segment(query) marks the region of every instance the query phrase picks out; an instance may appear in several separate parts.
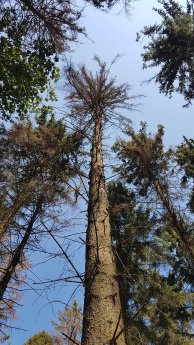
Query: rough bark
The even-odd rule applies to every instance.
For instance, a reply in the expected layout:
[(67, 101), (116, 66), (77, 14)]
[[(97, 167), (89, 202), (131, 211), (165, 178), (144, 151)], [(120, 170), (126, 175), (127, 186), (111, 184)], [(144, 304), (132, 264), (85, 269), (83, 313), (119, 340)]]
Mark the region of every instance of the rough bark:
[(114, 253), (112, 249), (111, 240), (109, 214), (109, 207), (106, 189), (103, 163), (102, 142), (102, 118), (99, 110), (96, 114), (92, 145), (90, 175), (89, 195), (88, 218), (88, 223), (86, 243), (86, 261), (85, 284), (84, 318), (83, 322), (82, 345), (126, 345), (125, 336), (123, 330), (124, 326), (122, 314), (118, 283)]

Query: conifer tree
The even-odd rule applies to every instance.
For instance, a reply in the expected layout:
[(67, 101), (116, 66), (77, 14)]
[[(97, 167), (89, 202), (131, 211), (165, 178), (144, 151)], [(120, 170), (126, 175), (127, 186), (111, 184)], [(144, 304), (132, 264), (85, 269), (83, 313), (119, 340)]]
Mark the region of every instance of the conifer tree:
[(140, 35), (138, 33), (138, 41), (142, 35), (151, 39), (144, 47), (144, 53), (142, 54), (144, 65), (143, 63), (143, 68), (159, 66), (160, 70), (151, 80), (154, 79), (159, 85), (159, 90), (167, 95), (171, 96), (175, 92), (182, 94), (187, 102), (185, 106), (190, 105), (194, 97), (194, 85), (193, 81), (194, 77), (193, 67), (194, 49), (193, 41), (194, 39), (194, 7), (193, 0), (184, 0), (185, 6), (174, 0), (158, 0), (158, 3), (162, 5), (162, 8), (153, 8), (161, 17), (162, 21), (160, 24), (156, 24), (144, 27)]
[[(181, 195), (173, 192), (171, 184), (173, 182), (173, 178), (177, 178), (178, 171), (174, 168), (173, 160), (175, 155), (172, 150), (164, 154), (164, 151), (162, 139), (164, 134), (163, 127), (160, 125), (158, 131), (155, 136), (147, 135), (146, 130), (146, 125), (142, 123), (142, 128), (137, 135), (132, 128), (127, 131), (132, 140), (127, 141), (120, 141), (115, 147), (123, 163), (120, 171), (129, 183), (131, 182), (139, 188), (139, 192), (142, 196), (146, 196), (150, 195), (154, 192), (162, 205), (170, 222), (172, 223), (173, 231), (176, 231), (180, 251), (182, 252), (192, 271), (193, 268), (194, 253), (193, 240), (194, 242), (192, 224), (188, 225), (186, 211), (181, 211), (180, 200), (178, 206), (176, 204)], [(173, 184), (176, 185), (177, 181)]]
[(49, 119), (47, 124), (45, 118), (39, 118), (40, 124), (34, 128), (30, 122), (14, 125), (11, 130), (3, 131), (0, 141), (1, 158), (0, 162), (1, 168), (1, 173), (0, 178), (2, 199), (1, 204), (1, 212), (0, 239), (5, 234), (7, 229), (12, 222), (19, 209), (23, 207), (35, 198), (35, 201), (40, 197), (51, 202), (55, 200), (56, 191), (60, 197), (60, 195), (68, 198), (69, 187), (65, 184), (70, 176), (75, 176), (76, 172), (74, 168), (76, 151), (79, 146), (79, 135), (75, 134), (67, 134), (64, 124), (60, 121), (57, 121), (53, 118)]
[(72, 66), (68, 66), (66, 71), (68, 81), (67, 85), (69, 106), (72, 109), (70, 114), (77, 122), (81, 131), (88, 136), (90, 133), (91, 151), (91, 156), (89, 180), (88, 221), (86, 243), (85, 295), (83, 317), (82, 345), (123, 344), (125, 344), (124, 328), (123, 319), (114, 253), (112, 249), (110, 228), (109, 209), (105, 181), (103, 157), (102, 136), (105, 125), (110, 121), (122, 120), (122, 116), (118, 112), (119, 109), (131, 109), (130, 98), (128, 94), (129, 86), (125, 84), (117, 86), (115, 79), (109, 79), (109, 71), (106, 67), (106, 65), (96, 58), (99, 65), (99, 70), (94, 76), (91, 72), (87, 71), (85, 66), (81, 66), (80, 69), (76, 69)]
[(164, 128), (159, 126), (158, 132), (153, 136), (145, 131), (147, 125), (143, 124), (138, 134), (131, 127), (127, 132), (131, 140), (126, 141), (122, 140), (117, 142), (114, 148), (118, 153), (121, 163), (120, 167), (115, 170), (121, 174), (122, 182), (111, 182), (108, 187), (110, 204), (111, 224), (113, 242), (117, 255), (117, 266), (122, 295), (122, 303), (129, 344), (138, 344), (142, 342), (160, 345), (167, 344), (192, 344), (193, 332), (193, 253), (193, 217), (192, 213), (193, 187), (193, 141), (185, 138), (184, 143), (176, 148), (165, 151), (163, 143)]
[[(76, 155), (79, 144), (79, 135), (72, 133), (68, 134), (62, 122), (54, 119), (38, 118), (39, 125), (33, 127), (30, 122), (16, 124), (1, 133), (0, 144), (0, 150), (1, 154), (0, 163), (1, 170), (0, 177), (0, 195), (2, 195), (0, 207), (0, 217), (1, 221), (0, 234), (0, 293), (1, 315), (0, 324), (4, 323), (3, 318), (6, 320), (14, 313), (14, 307), (17, 297), (15, 293), (22, 279), (21, 272), (28, 267), (26, 254), (30, 249), (38, 235), (42, 233), (41, 238), (44, 238), (45, 230), (43, 227), (44, 222), (51, 207), (53, 208), (52, 214), (54, 214), (54, 208), (59, 204), (73, 204), (74, 200), (71, 196), (72, 191), (68, 183), (69, 179), (75, 177), (77, 173), (76, 162)], [(57, 213), (55, 209), (56, 223), (57, 221)]]
[(126, 332), (127, 344), (137, 345), (142, 343), (158, 345), (169, 344), (192, 344), (193, 330), (192, 322), (193, 318), (192, 308), (193, 304), (192, 282), (187, 275), (191, 273), (181, 260), (181, 255), (178, 256), (176, 252), (176, 236), (171, 235), (168, 230), (169, 225), (168, 221), (160, 209), (158, 211), (152, 201), (145, 196), (140, 196), (137, 188), (131, 183), (123, 183), (116, 181), (112, 181), (108, 186), (110, 206), (111, 226), (114, 249), (116, 253), (117, 265), (123, 312)]

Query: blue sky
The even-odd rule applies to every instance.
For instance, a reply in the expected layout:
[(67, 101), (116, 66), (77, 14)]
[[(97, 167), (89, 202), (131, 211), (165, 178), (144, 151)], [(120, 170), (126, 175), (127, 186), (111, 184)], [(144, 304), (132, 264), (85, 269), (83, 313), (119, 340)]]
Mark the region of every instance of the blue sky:
[[(69, 56), (74, 63), (85, 63), (88, 68), (94, 70), (96, 66), (93, 60), (95, 54), (109, 65), (118, 53), (122, 56), (112, 68), (112, 76), (116, 75), (119, 82), (128, 82), (132, 87), (131, 94), (144, 94), (145, 98), (140, 99), (142, 104), (139, 108), (140, 112), (132, 112), (129, 116), (133, 122), (135, 128), (138, 128), (140, 121), (146, 121), (150, 131), (155, 132), (159, 123), (165, 125), (165, 142), (166, 146), (175, 145), (181, 142), (183, 135), (187, 137), (193, 137), (194, 120), (193, 111), (193, 106), (188, 109), (182, 108), (184, 101), (183, 97), (175, 95), (171, 100), (159, 93), (157, 85), (153, 82), (149, 84), (142, 84), (142, 82), (150, 78), (154, 72), (153, 70), (142, 70), (142, 62), (141, 58), (142, 46), (140, 43), (136, 43), (136, 33), (142, 29), (144, 25), (152, 24), (160, 19), (152, 10), (152, 6), (156, 5), (156, 0), (138, 0), (133, 3), (131, 11), (131, 15), (127, 17), (124, 12), (118, 13), (121, 10), (119, 6), (107, 13), (95, 9), (88, 4), (85, 8), (82, 22), (86, 29), (89, 38), (80, 37), (80, 43), (73, 47), (74, 51)], [(50, 331), (52, 330), (51, 320), (56, 320), (57, 310), (63, 308), (62, 302), (67, 302), (72, 294), (73, 286), (61, 286), (48, 293), (50, 300), (60, 300), (60, 303), (51, 304), (46, 297), (39, 297), (35, 292), (31, 291), (26, 292), (20, 302), (24, 306), (19, 308), (17, 313), (18, 319), (12, 323), (13, 326), (27, 329), (26, 332), (12, 330), (10, 341), (10, 345), (23, 345), (24, 341), (33, 334), (43, 329)], [(54, 277), (65, 268), (62, 262), (58, 261), (57, 263), (51, 262), (42, 266), (37, 266), (31, 271), (35, 272), (30, 274), (32, 279), (34, 274), (41, 277), (45, 278), (49, 276)], [(78, 250), (79, 244), (71, 250), (72, 256), (82, 272), (84, 265), (84, 256), (83, 249)], [(62, 107), (64, 103), (64, 94), (62, 89), (63, 81), (62, 79), (57, 89), (59, 100), (58, 106)], [(84, 231), (83, 219), (80, 225), (72, 226), (72, 231)], [(79, 218), (84, 218), (79, 208), (73, 211), (74, 215)], [(114, 130), (111, 139), (112, 143), (121, 133)], [(40, 262), (42, 257), (34, 255), (31, 261)], [(79, 289), (78, 300), (82, 299), (83, 291)], [(49, 240), (49, 246), (56, 246)], [(185, 3), (183, 0), (179, 3)]]

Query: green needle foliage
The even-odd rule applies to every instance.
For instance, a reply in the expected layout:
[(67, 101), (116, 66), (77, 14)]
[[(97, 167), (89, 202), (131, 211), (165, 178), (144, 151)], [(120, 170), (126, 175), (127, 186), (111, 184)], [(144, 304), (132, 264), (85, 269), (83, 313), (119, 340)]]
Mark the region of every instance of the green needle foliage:
[[(187, 225), (187, 211), (182, 211), (181, 203), (182, 193), (177, 187), (181, 183), (184, 171), (180, 171), (181, 167), (176, 167), (173, 150), (169, 150), (168, 152), (164, 152), (163, 141), (163, 129), (160, 125), (158, 131), (154, 136), (146, 134), (146, 125), (142, 123), (142, 127), (137, 135), (131, 128), (127, 132), (131, 138), (128, 142), (122, 141), (115, 146), (115, 149), (118, 150), (118, 154), (123, 164), (122, 165), (120, 171), (126, 179), (128, 183), (133, 183), (138, 189), (140, 195), (148, 197), (153, 195), (161, 204), (173, 226), (177, 234), (177, 240), (179, 244), (179, 249), (183, 252), (186, 260), (193, 271), (194, 250), (193, 241), (193, 228), (192, 224)], [(187, 203), (188, 198), (188, 194), (184, 197)]]
[(109, 191), (110, 211), (113, 241), (117, 259), (117, 263), (122, 301), (123, 313), (125, 316), (125, 324), (127, 339), (127, 344), (133, 345), (144, 344), (162, 345), (169, 344), (192, 344), (191, 340), (192, 330), (192, 322), (193, 316), (192, 312), (193, 296), (189, 288), (185, 289), (184, 280), (183, 276), (179, 271), (179, 263), (175, 254), (175, 238), (168, 233), (168, 224), (166, 224), (166, 220), (159, 216), (153, 209), (151, 203), (146, 203), (144, 198), (141, 200), (136, 192), (120, 182), (111, 182), (108, 187)]
[(150, 41), (144, 47), (144, 52), (142, 55), (144, 63), (143, 67), (159, 67), (160, 69), (153, 78), (159, 84), (160, 92), (164, 93), (167, 95), (171, 96), (173, 92), (177, 92), (183, 95), (187, 103), (184, 106), (188, 106), (194, 98), (194, 17), (193, 0), (185, 1), (185, 8), (173, 0), (158, 0), (158, 3), (162, 5), (163, 9), (154, 8), (155, 11), (161, 16), (162, 20), (161, 24), (155, 24), (150, 26), (146, 26), (138, 36), (138, 41), (143, 36), (147, 37)]
[(176, 158), (181, 167), (184, 169), (184, 174), (182, 178), (182, 184), (186, 187), (190, 179), (192, 182), (193, 186), (189, 196), (189, 205), (190, 209), (194, 214), (194, 140), (192, 139), (188, 139), (184, 137), (184, 140), (182, 144), (178, 146), (176, 154)]
[[(128, 344), (179, 345), (185, 344), (189, 345), (193, 344), (193, 302), (194, 302), (192, 269), (193, 265), (193, 217), (186, 206), (189, 196), (185, 197), (185, 189), (181, 188), (183, 177), (185, 173), (177, 162), (177, 153), (180, 149), (165, 152), (162, 139), (164, 130), (161, 126), (155, 136), (147, 135), (146, 126), (142, 125), (140, 132), (136, 134), (132, 129), (128, 131), (131, 140), (118, 142), (115, 147), (121, 162), (119, 170), (123, 182), (110, 182), (109, 187), (110, 215), (113, 241), (116, 253), (122, 303)], [(188, 184), (191, 190), (193, 184)]]

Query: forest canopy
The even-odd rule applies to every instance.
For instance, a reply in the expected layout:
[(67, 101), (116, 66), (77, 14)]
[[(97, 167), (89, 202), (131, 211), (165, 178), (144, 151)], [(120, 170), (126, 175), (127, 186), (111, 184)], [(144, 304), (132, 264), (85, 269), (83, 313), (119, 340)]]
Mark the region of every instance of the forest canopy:
[[(121, 58), (110, 56), (112, 47), (116, 50), (120, 41), (125, 40), (122, 23), (123, 13), (118, 26), (112, 11), (128, 6), (132, 9), (130, 0), (124, 3), (114, 0), (93, 0), (82, 3), (63, 0), (2, 0), (0, 11), (0, 44), (2, 53), (0, 59), (0, 289), (0, 341), (6, 345), (10, 342), (28, 345), (89, 345), (93, 344), (128, 345), (193, 345), (194, 260), (194, 140), (190, 134), (184, 132), (184, 137), (172, 146), (173, 135), (166, 144), (166, 114), (158, 115), (165, 111), (164, 103), (169, 105), (168, 117), (175, 119), (171, 104), (175, 107), (177, 120), (172, 127), (178, 129), (179, 117), (185, 122), (187, 109), (183, 109), (163, 96), (162, 106), (158, 101), (154, 87), (148, 98), (151, 124), (145, 122), (146, 98), (141, 97), (142, 104), (140, 114), (139, 96), (134, 94), (130, 84), (135, 74), (135, 90), (141, 73), (133, 68), (133, 49), (132, 43), (125, 43), (131, 54), (126, 68)], [(144, 67), (155, 67), (156, 75), (152, 78), (158, 83), (161, 92), (171, 97), (176, 92), (184, 97), (187, 106), (192, 104), (194, 86), (193, 69), (193, 1), (187, 1), (183, 4), (173, 0), (159, 0), (154, 10), (162, 22), (144, 27), (139, 37), (147, 40), (142, 53)], [(88, 42), (92, 44), (87, 21), (98, 24), (98, 31), (101, 55), (107, 51), (108, 57), (93, 56), (96, 67), (90, 68)], [(74, 49), (79, 50), (80, 38), (83, 42), (84, 54), (74, 60)], [(148, 4), (141, 0), (137, 6), (146, 12)], [(159, 123), (157, 130), (153, 129), (153, 112), (155, 112), (154, 124)], [(109, 18), (114, 18), (114, 25), (109, 28)], [(83, 17), (87, 11), (94, 17), (88, 18)], [(146, 14), (139, 11), (138, 21)], [(124, 74), (125, 80), (120, 82), (120, 72)], [(31, 306), (30, 313), (25, 311), (27, 304)], [(106, 35), (108, 39), (106, 46), (102, 43)], [(106, 18), (106, 26), (102, 23), (100, 18)], [(25, 317), (20, 319), (21, 309)], [(29, 319), (31, 324), (25, 327)], [(141, 118), (145, 120), (138, 125)], [(27, 327), (27, 332), (21, 335)]]
[(194, 67), (193, 63), (194, 55), (194, 19), (194, 5), (192, 0), (186, 1), (184, 6), (176, 1), (172, 0), (167, 1), (163, 0), (157, 0), (161, 7), (154, 7), (154, 11), (158, 13), (162, 20), (160, 24), (156, 24), (145, 27), (137, 37), (138, 40), (144, 36), (149, 39), (148, 43), (144, 47), (144, 51), (142, 55), (144, 68), (153, 67), (159, 67), (159, 72), (156, 72), (153, 78), (159, 85), (159, 91), (171, 97), (174, 92), (177, 92), (183, 95), (186, 102), (185, 106), (188, 106), (192, 101), (194, 97)]

